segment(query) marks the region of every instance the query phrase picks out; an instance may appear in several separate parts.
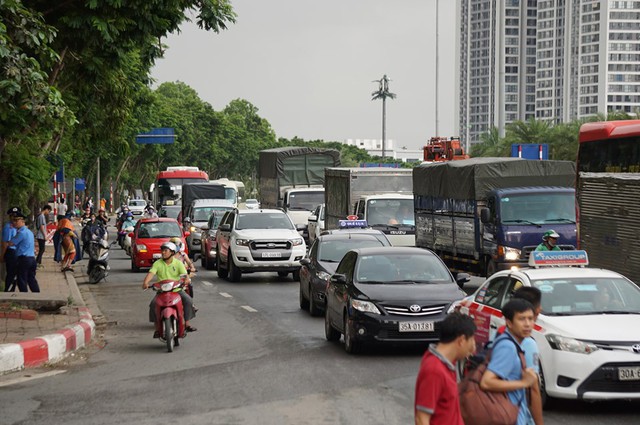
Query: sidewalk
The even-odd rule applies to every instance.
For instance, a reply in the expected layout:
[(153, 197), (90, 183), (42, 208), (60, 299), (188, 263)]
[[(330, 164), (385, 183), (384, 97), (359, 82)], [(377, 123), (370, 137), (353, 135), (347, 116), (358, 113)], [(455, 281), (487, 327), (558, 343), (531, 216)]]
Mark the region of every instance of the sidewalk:
[[(36, 275), (41, 292), (37, 293), (4, 292), (0, 293), (0, 374), (56, 363), (72, 352), (88, 344), (95, 336), (95, 322), (80, 293), (73, 272), (60, 273), (60, 265), (53, 261), (53, 247), (48, 245), (43, 260), (43, 268), (38, 270)], [(85, 268), (80, 265), (87, 261), (83, 261), (74, 265), (77, 274)]]

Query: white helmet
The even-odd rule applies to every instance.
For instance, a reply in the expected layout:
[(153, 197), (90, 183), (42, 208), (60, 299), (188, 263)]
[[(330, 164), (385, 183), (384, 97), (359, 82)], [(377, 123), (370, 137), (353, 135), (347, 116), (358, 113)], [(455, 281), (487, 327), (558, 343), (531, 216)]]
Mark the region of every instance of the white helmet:
[(178, 252), (178, 248), (176, 246), (173, 242), (164, 242), (161, 246), (161, 250), (166, 249), (164, 248), (171, 250), (174, 254)]

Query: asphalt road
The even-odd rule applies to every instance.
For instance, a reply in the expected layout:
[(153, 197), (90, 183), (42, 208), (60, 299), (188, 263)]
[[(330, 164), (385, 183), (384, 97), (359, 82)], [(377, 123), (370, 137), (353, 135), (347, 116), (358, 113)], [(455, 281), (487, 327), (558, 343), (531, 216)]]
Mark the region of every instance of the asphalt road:
[[(289, 278), (279, 278), (273, 273), (245, 275), (239, 284), (218, 279), (215, 272), (201, 269), (195, 280), (195, 302), (199, 309), (198, 316), (193, 322), (199, 331), (189, 335), (172, 354), (157, 340), (152, 339), (153, 327), (147, 320), (147, 306), (154, 293), (140, 290), (144, 273), (130, 273), (128, 259), (119, 248), (112, 251), (111, 274), (106, 283), (88, 286), (108, 321), (101, 344), (81, 353), (62, 365), (0, 377), (0, 424), (154, 424), (178, 421), (188, 424), (412, 424), (415, 377), (424, 348), (378, 348), (357, 357), (346, 354), (341, 343), (329, 343), (324, 339), (323, 318), (313, 318), (298, 308), (298, 284)], [(546, 424), (637, 424), (640, 413), (640, 402), (591, 402), (557, 401), (545, 414)], [(17, 377), (25, 380), (11, 384)]]

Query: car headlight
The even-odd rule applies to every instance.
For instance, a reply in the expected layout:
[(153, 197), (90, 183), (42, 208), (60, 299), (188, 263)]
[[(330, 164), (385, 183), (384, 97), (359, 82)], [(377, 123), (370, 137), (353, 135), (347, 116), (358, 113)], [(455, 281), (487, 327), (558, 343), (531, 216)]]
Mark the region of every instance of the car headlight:
[(447, 314), (450, 314), (455, 312), (459, 310), (459, 306), (460, 306), (459, 302), (453, 302), (449, 307), (447, 311)]
[(147, 248), (146, 245), (141, 244), (137, 244), (136, 247), (138, 252), (147, 252)]
[(299, 239), (295, 239), (291, 240), (291, 242), (293, 246), (297, 246), (302, 245), (304, 241), (303, 240), (302, 238), (297, 238)]
[(351, 306), (355, 309), (359, 311), (372, 313), (377, 314), (381, 314), (377, 307), (372, 302), (353, 299), (351, 301)]
[(327, 280), (330, 278), (331, 274), (328, 273), (323, 271), (319, 271), (317, 274), (318, 278), (322, 280)]
[(599, 349), (595, 344), (578, 340), (573, 338), (565, 337), (554, 334), (547, 334), (546, 338), (552, 348), (556, 350), (585, 354), (589, 354)]
[(193, 233), (196, 229), (196, 227), (194, 226), (190, 226), (190, 232)]
[(512, 261), (514, 261), (520, 259), (521, 251), (518, 249), (504, 246), (500, 246), (499, 249), (499, 254), (503, 256), (504, 256), (505, 260)]
[(250, 240), (246, 239), (236, 239), (236, 245), (243, 246), (249, 246), (250, 242)]

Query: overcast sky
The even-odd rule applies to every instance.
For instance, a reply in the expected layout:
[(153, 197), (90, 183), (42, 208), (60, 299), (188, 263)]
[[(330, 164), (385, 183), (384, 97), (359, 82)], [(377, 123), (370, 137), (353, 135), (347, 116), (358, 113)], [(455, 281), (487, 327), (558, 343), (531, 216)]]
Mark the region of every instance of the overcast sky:
[[(387, 139), (393, 139), (396, 147), (420, 148), (429, 137), (435, 136), (435, 37), (435, 18), (436, 0), (323, 0), (232, 0), (238, 22), (219, 34), (199, 30), (194, 24), (184, 24), (181, 33), (163, 41), (170, 47), (151, 73), (158, 83), (181, 80), (196, 90), (201, 98), (220, 111), (233, 99), (246, 99), (259, 109), (259, 115), (269, 121), (278, 137), (342, 141), (346, 139), (381, 139), (382, 101), (371, 101), (371, 94), (379, 87), (374, 81), (386, 74), (391, 78), (390, 91), (397, 95), (396, 99), (387, 101)], [(455, 89), (455, 1), (445, 0), (439, 3), (440, 62), (439, 69), (439, 132), (441, 136), (458, 136), (454, 121)]]

